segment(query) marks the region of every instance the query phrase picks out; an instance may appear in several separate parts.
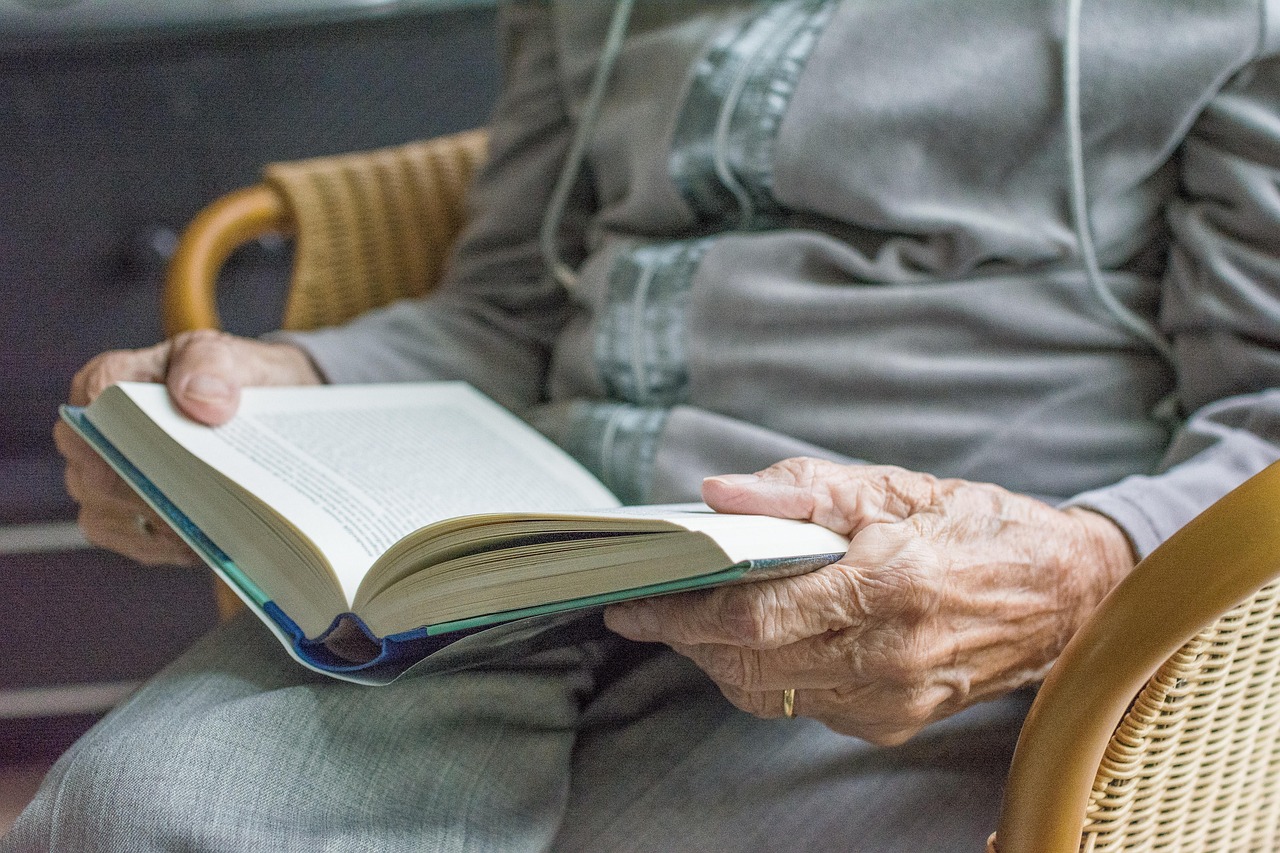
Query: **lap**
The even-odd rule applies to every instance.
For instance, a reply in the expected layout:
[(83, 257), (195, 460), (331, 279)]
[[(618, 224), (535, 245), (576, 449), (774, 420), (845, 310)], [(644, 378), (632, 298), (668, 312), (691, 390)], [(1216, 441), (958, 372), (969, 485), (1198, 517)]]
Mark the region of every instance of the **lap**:
[(522, 837), (555, 832), (580, 693), (590, 690), (590, 643), (545, 654), (530, 666), (410, 679), (380, 688), (363, 687), (313, 675), (293, 662), (255, 619), (247, 616), (220, 627), (82, 738), (55, 766), (37, 798), (0, 850), (277, 850), (281, 851), (520, 850)]
[[(587, 711), (575, 750), (566, 815), (552, 850), (563, 851), (669, 851), (677, 853), (787, 850), (904, 853), (982, 850), (995, 826), (1004, 780), (1030, 696), (1024, 692), (976, 707), (929, 728), (900, 748), (885, 749), (831, 731), (813, 720), (761, 720), (732, 708), (688, 660), (671, 653), (638, 665)], [(628, 706), (643, 708), (641, 713), (627, 720)]]
[(807, 721), (759, 721), (733, 709), (692, 665), (672, 652), (629, 644), (594, 626), (575, 642), (505, 666), (410, 678), (382, 688), (366, 688), (312, 675), (290, 660), (258, 622), (247, 617), (223, 626), (104, 720), (64, 756), (0, 850), (525, 850), (752, 850), (794, 846), (818, 850), (978, 849), (993, 825), (999, 790), (1024, 708), (1018, 697), (973, 710), (894, 750), (877, 749)]

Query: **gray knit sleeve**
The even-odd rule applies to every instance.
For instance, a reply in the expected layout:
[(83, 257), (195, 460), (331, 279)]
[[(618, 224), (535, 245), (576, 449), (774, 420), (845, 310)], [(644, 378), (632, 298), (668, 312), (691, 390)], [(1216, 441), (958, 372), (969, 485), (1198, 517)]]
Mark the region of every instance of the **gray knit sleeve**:
[(1180, 150), (1180, 192), (1166, 214), (1174, 242), (1163, 284), (1159, 326), (1174, 344), (1178, 399), (1185, 418), (1158, 471), (1075, 497), (1068, 503), (1093, 508), (1115, 519), (1127, 531), (1141, 555), (1147, 553), (1214, 500), (1280, 456), (1280, 61), (1271, 58), (1251, 66), (1211, 101), (1190, 130)]

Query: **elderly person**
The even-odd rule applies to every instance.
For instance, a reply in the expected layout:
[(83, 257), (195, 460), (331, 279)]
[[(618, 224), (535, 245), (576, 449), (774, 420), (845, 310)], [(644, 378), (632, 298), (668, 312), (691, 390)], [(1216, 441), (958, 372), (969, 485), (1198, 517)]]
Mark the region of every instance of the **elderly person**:
[[(1095, 604), (1147, 551), (1280, 451), (1280, 265), (1280, 23), (1264, 0), (932, 3), (903, 0), (785, 0), (774, 2), (515, 2), (503, 10), (506, 86), (492, 124), (491, 158), (474, 191), (472, 221), (440, 294), (380, 311), (340, 328), (253, 341), (205, 333), (95, 359), (74, 379), (71, 402), (84, 403), (115, 379), (164, 380), (185, 412), (211, 424), (230, 418), (243, 385), (457, 378), (468, 380), (567, 447), (628, 503), (704, 499), (715, 509), (809, 519), (852, 537), (844, 559), (812, 575), (626, 604), (580, 620), (571, 640), (522, 658), (370, 689), (318, 678), (293, 664), (259, 625), (246, 618), (224, 625), (94, 729), (62, 759), (1, 850), (974, 850), (989, 832), (1027, 694)], [(193, 559), (166, 531), (145, 535), (132, 521), (145, 508), (79, 441), (57, 430), (85, 531), (94, 541), (153, 564)]]

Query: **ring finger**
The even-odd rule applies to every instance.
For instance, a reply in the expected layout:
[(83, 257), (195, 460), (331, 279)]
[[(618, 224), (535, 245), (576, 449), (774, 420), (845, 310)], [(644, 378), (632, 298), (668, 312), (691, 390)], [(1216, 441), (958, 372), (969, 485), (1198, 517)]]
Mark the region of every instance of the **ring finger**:
[(100, 504), (82, 507), (79, 522), (87, 539), (95, 545), (118, 552), (146, 565), (193, 565), (196, 561), (192, 551), (149, 507), (120, 503), (107, 507)]

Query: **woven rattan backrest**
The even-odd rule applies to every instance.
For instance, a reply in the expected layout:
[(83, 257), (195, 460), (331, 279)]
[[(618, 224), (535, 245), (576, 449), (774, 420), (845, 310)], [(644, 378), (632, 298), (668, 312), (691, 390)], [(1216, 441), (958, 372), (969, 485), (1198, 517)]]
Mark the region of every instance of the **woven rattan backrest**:
[(1280, 765), (1280, 587), (1271, 584), (1192, 639), (1157, 672), (1135, 699), (1108, 746), (1088, 804), (1081, 848), (1086, 851), (1182, 851), (1204, 853), (1280, 850), (1280, 802), (1277, 797), (1277, 775)]
[(306, 329), (342, 323), (374, 307), (428, 291), (438, 282), (465, 217), (465, 194), (473, 172), (485, 156), (485, 132), (473, 131), (387, 149), (270, 165), (263, 178), (283, 196), (296, 228), (293, 278), (283, 321), (284, 328)]

